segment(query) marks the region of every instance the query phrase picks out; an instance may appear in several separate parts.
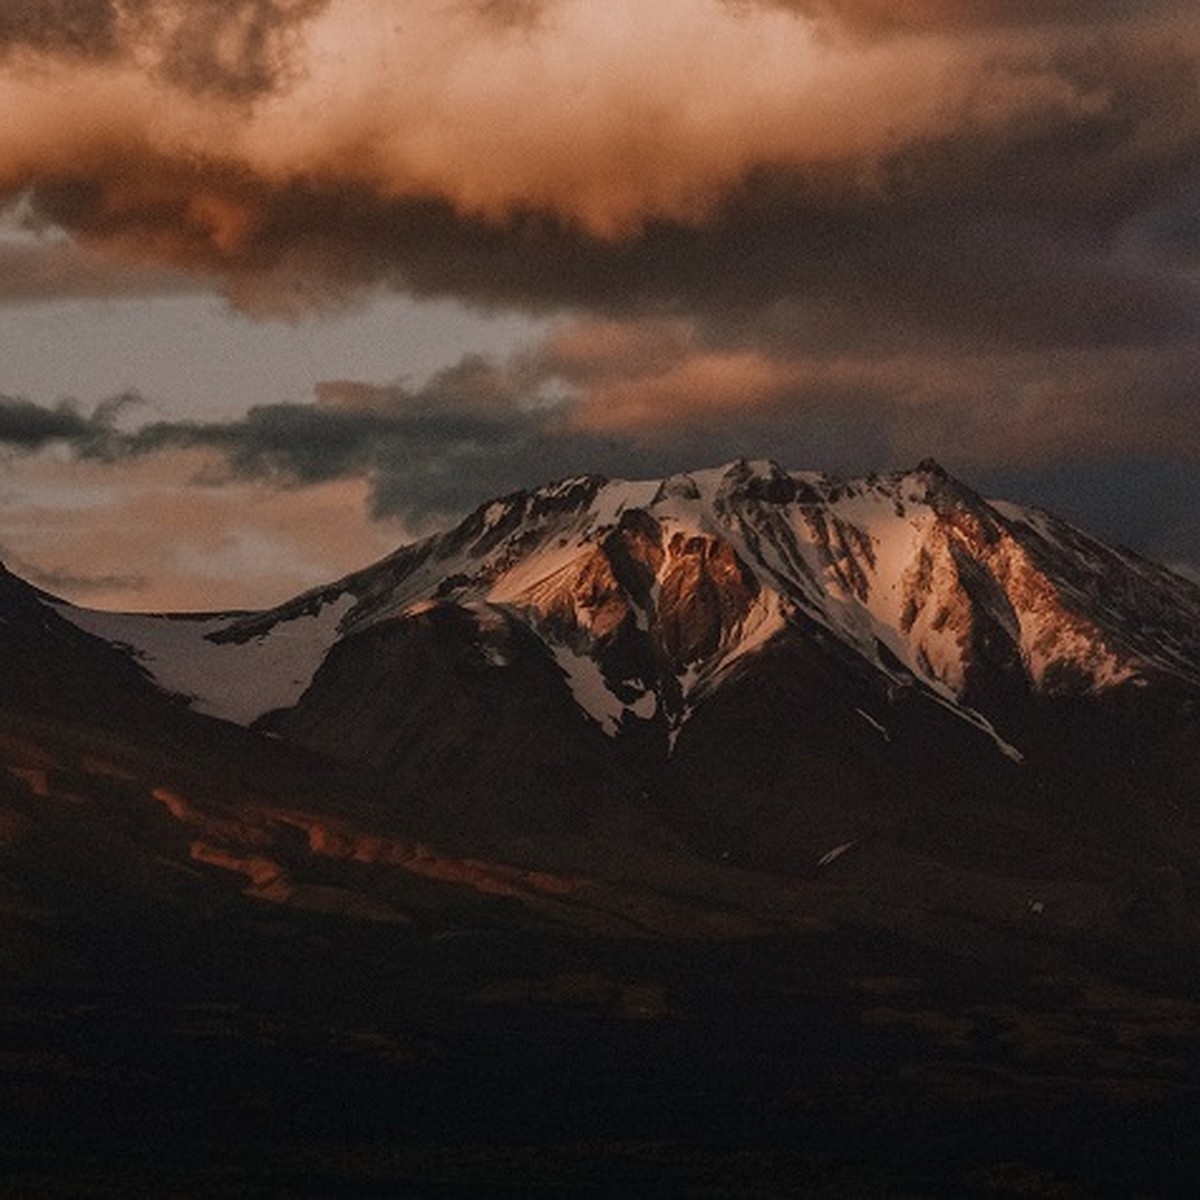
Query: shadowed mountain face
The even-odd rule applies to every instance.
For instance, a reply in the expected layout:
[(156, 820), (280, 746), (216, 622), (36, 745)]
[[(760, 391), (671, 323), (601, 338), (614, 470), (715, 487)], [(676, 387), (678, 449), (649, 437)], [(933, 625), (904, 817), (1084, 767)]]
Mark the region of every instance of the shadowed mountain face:
[(54, 713), (83, 720), (103, 721), (107, 717), (115, 717), (129, 723), (163, 716), (163, 695), (124, 649), (87, 635), (55, 611), (47, 596), (0, 567), (0, 652), (5, 666), (0, 674), (0, 703), (28, 712)]
[[(98, 992), (167, 1014), (156, 1052), (184, 1064), (195, 1004), (219, 1004), (222, 1045), (262, 1063), (292, 1061), (263, 1028), (365, 1030), (370, 1049), (320, 1052), (334, 1079), (374, 1097), (377, 1134), (436, 1141), (465, 1135), (447, 1116), (555, 1046), (578, 1089), (655, 1087), (634, 1064), (651, 1044), (666, 1093), (708, 1097), (673, 1130), (651, 1118), (620, 1130), (564, 1093), (540, 1098), (570, 1113), (554, 1138), (714, 1138), (742, 1098), (760, 1119), (763, 1181), (775, 1177), (802, 1114), (767, 1045), (744, 1045), (746, 1024), (803, 1058), (788, 1015), (795, 1002), (846, 1052), (843, 1066), (793, 1065), (829, 1106), (845, 1069), (883, 1105), (879, 1146), (907, 1145), (909, 1102), (867, 1066), (915, 1055), (917, 1078), (938, 1081), (927, 1151), (904, 1178), (915, 1187), (951, 1133), (935, 1114), (971, 1100), (990, 1121), (1009, 1101), (979, 1085), (1071, 1051), (1078, 1102), (1113, 1121), (1112, 1096), (1137, 1093), (1147, 1128), (1192, 1097), (1194, 1053), (1122, 1027), (1138, 1004), (1175, 1005), (1169, 1028), (1200, 1034), (1200, 1016), (1182, 999), (1200, 978), (1200, 590), (1160, 567), (1098, 541), (1045, 513), (982, 499), (931, 462), (901, 474), (850, 481), (742, 462), (655, 482), (576, 479), (493, 501), (447, 532), (269, 612), (180, 617), (93, 613), (56, 601), (4, 572), (0, 583), (0, 962), (16, 995), (38, 995), (33, 1022), (53, 1052)], [(542, 1107), (534, 1088), (505, 1132), (485, 1118), (471, 1136), (538, 1142)], [(399, 1073), (431, 1096), (413, 1126), (384, 1100)], [(997, 1190), (980, 1174), (992, 1150), (940, 1179), (946, 1188)], [(1091, 1167), (1065, 1166), (1047, 1150), (1029, 1178), (1092, 1180)], [(487, 1068), (462, 1065), (502, 1029), (514, 1048)], [(310, 1078), (299, 1086), (318, 1126), (336, 1100)], [(845, 1194), (871, 1194), (874, 1164), (852, 1159)], [(223, 1136), (216, 1100), (198, 1099), (201, 1139)], [(818, 1170), (834, 1142), (817, 1140), (788, 1170)], [(1138, 1062), (1103, 1057), (1115, 1037), (1140, 1048)], [(22, 1104), (38, 1075), (0, 1079)], [(1109, 1003), (1113, 982), (1157, 992)], [(50, 1141), (65, 1134), (48, 1106), (37, 1118)], [(1110, 1082), (1103, 1103), (1086, 1091), (1097, 1073)], [(705, 1037), (719, 1058), (695, 1075)], [(1049, 1115), (1057, 1103), (1022, 1075)], [(152, 1086), (135, 1106), (166, 1102)], [(581, 1049), (611, 1037), (610, 1055)]]

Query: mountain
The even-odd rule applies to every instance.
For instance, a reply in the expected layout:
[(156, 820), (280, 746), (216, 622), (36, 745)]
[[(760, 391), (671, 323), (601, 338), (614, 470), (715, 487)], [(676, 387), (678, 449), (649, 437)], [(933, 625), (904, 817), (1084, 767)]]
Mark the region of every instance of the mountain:
[[(473, 616), (482, 645), (514, 618), (532, 629), (558, 660), (578, 704), (611, 735), (625, 721), (658, 719), (668, 732), (678, 732), (698, 700), (732, 672), (739, 660), (790, 628), (834, 638), (897, 683), (919, 682), (965, 714), (999, 687), (1050, 695), (1105, 691), (1126, 682), (1168, 677), (1200, 683), (1197, 588), (1164, 568), (1102, 544), (1047, 514), (1005, 503), (988, 504), (930, 461), (906, 473), (849, 482), (744, 461), (722, 468), (642, 484), (583, 477), (485, 504), (452, 531), (403, 548), (383, 562), (268, 612), (173, 624), (208, 639), (204, 664), (165, 652), (167, 621), (93, 616), (66, 607), (67, 618), (162, 661), (164, 687), (199, 694), (202, 706), (241, 721), (277, 699), (291, 700), (337, 637), (351, 637), (385, 621), (418, 618), (435, 606), (455, 606)], [(280, 692), (274, 697), (231, 687), (216, 664), (223, 657), (251, 676), (250, 655), (221, 656), (217, 647), (252, 644)]]
[(404, 548), (380, 563), (268, 612), (197, 619), (118, 616), (56, 606), (58, 615), (130, 653), (164, 687), (203, 711), (253, 726), (437, 797), (430, 821), (473, 838), (569, 828), (625, 805), (666, 820), (710, 849), (790, 867), (813, 863), (835, 845), (915, 822), (931, 794), (962, 793), (958, 814), (977, 802), (1083, 819), (1120, 838), (1178, 837), (1172, 814), (1186, 814), (1197, 791), (1195, 703), (1200, 691), (1200, 590), (1161, 566), (1101, 543), (1044, 512), (984, 500), (929, 461), (913, 471), (852, 481), (788, 472), (767, 461), (636, 483), (581, 477), (485, 504), (453, 530)]
[[(844, 1043), (845, 1059), (807, 1077), (826, 1117), (804, 1116), (834, 1141), (864, 1127), (863, 1095), (885, 1096), (879, 1145), (905, 1146), (913, 1095), (875, 1077), (871, 1063), (917, 1054), (920, 1102), (948, 1115), (966, 1103), (1012, 1124), (1034, 1109), (1056, 1130), (1042, 1165), (1062, 1151), (1061, 1088), (1092, 1113), (1095, 1078), (1109, 1086), (1073, 1179), (1116, 1168), (1101, 1134), (1130, 1115), (1112, 1096), (1137, 1093), (1144, 1129), (1159, 1129), (1190, 1097), (1200, 966), (1200, 588), (1039, 510), (984, 499), (929, 460), (910, 471), (853, 480), (746, 461), (642, 483), (583, 476), (492, 500), (454, 527), (267, 612), (162, 615), (89, 612), (0, 574), (0, 966), (25, 989), (68, 990), (85, 1013), (99, 990), (157, 1022), (165, 1053), (185, 1061), (196, 998), (260, 1015), (221, 1027), (240, 1049), (278, 1065), (259, 1027), (369, 1029), (428, 1086), (422, 1138), (458, 1137), (476, 1087), (499, 1088), (541, 1054), (563, 1094), (530, 1082), (511, 1137), (536, 1141), (547, 1108), (579, 1114), (580, 1071), (618, 1091), (663, 1088), (682, 1106), (685, 1140), (726, 1128), (737, 1110), (756, 1113), (773, 1154), (795, 1135), (795, 1088), (775, 1064), (782, 1044), (808, 1060)], [(337, 1054), (332, 1077), (389, 1096), (399, 1067), (373, 1043), (368, 1065)], [(604, 1136), (673, 1138), (670, 1123), (642, 1108), (640, 1121)], [(927, 1150), (908, 1182), (917, 1189), (949, 1128), (932, 1116)], [(609, 1108), (566, 1122), (563, 1137), (591, 1138)], [(1021, 1103), (979, 1084), (984, 1077), (1021, 1079)], [(326, 1083), (309, 1079), (299, 1091), (327, 1116)], [(814, 1043), (796, 1044), (792, 1005), (808, 1013)], [(1151, 1029), (1127, 1014), (1144, 1000), (1163, 1019)], [(471, 1057), (501, 1029), (513, 1048)], [(213, 1136), (217, 1100), (202, 1099), (204, 1137)], [(695, 1066), (715, 1043), (745, 1052)], [(87, 1022), (59, 1004), (54, 1031)], [(663, 1034), (631, 1034), (629, 1020), (662, 1023)], [(996, 1189), (960, 1173), (945, 1187)], [(1050, 1055), (1058, 1093), (1038, 1075)], [(1113, 1007), (1118, 989), (1150, 989)], [(854, 1174), (845, 1194), (871, 1194)], [(426, 1061), (422, 1036), (444, 1047)]]

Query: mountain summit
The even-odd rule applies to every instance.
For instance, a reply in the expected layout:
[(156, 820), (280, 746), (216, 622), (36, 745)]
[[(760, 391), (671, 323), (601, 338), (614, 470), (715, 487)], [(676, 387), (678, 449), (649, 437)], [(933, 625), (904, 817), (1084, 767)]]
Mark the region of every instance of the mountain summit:
[[(455, 529), (403, 548), (376, 565), (264, 613), (203, 620), (103, 615), (61, 605), (62, 616), (110, 640), (127, 643), (166, 689), (192, 696), (200, 708), (243, 721), (262, 715), (264, 705), (291, 706), (331, 648), (385, 623), (428, 620), (435, 610), (453, 610), (471, 626), (481, 656), (502, 669), (515, 625), (529, 632), (552, 656), (580, 708), (611, 736), (638, 722), (654, 722), (676, 736), (697, 703), (736, 673), (746, 658), (779, 638), (802, 637), (851, 652), (895, 686), (919, 685), (970, 719), (983, 718), (997, 692), (1030, 696), (1095, 695), (1160, 679), (1200, 685), (1200, 588), (1128, 551), (1110, 548), (1045, 512), (982, 499), (929, 459), (912, 471), (849, 481), (742, 460), (724, 467), (638, 483), (585, 475), (483, 504)], [(238, 679), (237, 659), (256, 660), (256, 670)]]

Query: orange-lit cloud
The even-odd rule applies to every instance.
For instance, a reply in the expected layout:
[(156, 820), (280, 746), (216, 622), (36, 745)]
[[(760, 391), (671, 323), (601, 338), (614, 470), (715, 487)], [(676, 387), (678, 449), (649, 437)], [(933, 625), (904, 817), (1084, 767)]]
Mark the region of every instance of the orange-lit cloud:
[(652, 324), (644, 331), (661, 353), (631, 370), (637, 359), (635, 329), (616, 339), (606, 325), (599, 328), (599, 342), (614, 351), (606, 363), (589, 343), (587, 326), (571, 329), (546, 341), (544, 368), (577, 386), (570, 424), (589, 433), (632, 436), (644, 442), (667, 443), (702, 428), (714, 446), (744, 444), (792, 462), (828, 463), (848, 470), (914, 461), (931, 445), (960, 470), (989, 469), (1014, 461), (1029, 464), (1124, 455), (1181, 460), (1200, 459), (1200, 423), (1195, 419), (1200, 356), (1190, 347), (1169, 356), (1132, 348), (1082, 349), (1049, 357), (1037, 352), (936, 355), (924, 350), (871, 355), (815, 352), (790, 355), (744, 346), (729, 349), (678, 336), (670, 352), (658, 338), (662, 327)]
[[(888, 5), (678, 0), (559, 1), (528, 5), (380, 0), (145, 0), (113, 4), (90, 27), (75, 5), (27, 0), (61, 36), (12, 29), (0, 76), (0, 110), (21, 115), (0, 127), (0, 194), (31, 189), (45, 217), (112, 250), (222, 275), (242, 303), (288, 305), (287, 289), (306, 274), (337, 291), (367, 277), (421, 288), (472, 291), (450, 262), (439, 280), (422, 247), (491, 258), (524, 244), (550, 274), (549, 250), (574, 249), (557, 264), (569, 291), (588, 289), (580, 275), (629, 246), (652, 275), (655, 247), (642, 240), (662, 224), (696, 230), (718, 227), (748, 195), (754, 211), (737, 213), (736, 227), (780, 213), (827, 222), (841, 213), (900, 219), (918, 201), (973, 185), (953, 178), (956, 163), (1022, 168), (1022, 178), (996, 177), (1011, 204), (1038, 206), (1033, 190), (1056, 183), (1065, 220), (1082, 204), (1081, 190), (1127, 188), (1131, 170), (1170, 169), (1200, 131), (1200, 106), (1178, 73), (1196, 64), (1200, 21), (1145, 5), (1141, 14), (1082, 22), (1080, 5), (1054, 4), (1036, 20), (996, 22), (1003, 5), (956, 6), (963, 18), (946, 22), (952, 4), (914, 5), (912, 19), (862, 32)], [(1055, 148), (1071, 138), (1087, 139), (1085, 162), (1064, 163)], [(1118, 198), (1093, 194), (1089, 206), (1102, 210)], [(546, 277), (542, 296), (553, 302), (557, 284)], [(1074, 186), (1065, 167), (1087, 172)]]
[[(660, 0), (656, 4), (559, 0), (531, 24), (499, 27), (467, 4), (396, 4), (389, 0), (333, 0), (314, 14), (311, 5), (278, 16), (294, 37), (250, 52), (245, 27), (253, 6), (233, 6), (222, 34), (192, 53), (192, 71), (177, 68), (198, 6), (159, 4), (160, 20), (118, 19), (114, 31), (125, 52), (95, 62), (32, 51), (10, 60), (0, 85), (0, 108), (23, 115), (0, 134), (0, 178), (10, 188), (81, 177), (101, 187), (104, 216), (131, 220), (170, 207), (183, 233), (207, 245), (216, 257), (235, 257), (253, 242), (264, 216), (239, 186), (244, 179), (269, 192), (298, 184), (355, 189), (384, 198), (437, 197), (462, 215), (499, 222), (521, 212), (546, 212), (600, 237), (618, 237), (656, 219), (700, 221), (752, 167), (840, 165), (850, 187), (871, 189), (880, 159), (964, 129), (984, 134), (1023, 122), (1068, 123), (1102, 114), (1110, 97), (1063, 72), (1033, 39), (998, 48), (985, 41), (902, 37), (864, 45), (824, 36), (814, 20), (775, 7), (739, 8), (713, 0)], [(243, 87), (211, 90), (207, 77), (245, 80)]]
[(386, 553), (405, 537), (403, 527), (395, 523), (368, 523), (362, 520), (368, 485), (363, 479), (331, 481), (303, 489), (279, 489), (259, 481), (227, 481), (219, 486), (180, 487), (181, 481), (213, 469), (208, 455), (175, 451), (123, 464), (119, 473), (101, 464), (39, 458), (6, 463), (3, 476), (3, 516), (0, 522), (0, 555), (10, 568), (48, 590), (90, 606), (131, 610), (214, 610), (275, 604), (309, 586), (329, 581)]

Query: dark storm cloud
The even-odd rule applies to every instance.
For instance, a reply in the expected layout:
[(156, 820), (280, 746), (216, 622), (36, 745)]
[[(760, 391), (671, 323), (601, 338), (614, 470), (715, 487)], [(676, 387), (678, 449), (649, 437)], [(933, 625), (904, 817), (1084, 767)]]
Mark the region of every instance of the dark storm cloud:
[(238, 478), (265, 479), (284, 487), (312, 485), (338, 479), (365, 477), (371, 480), (373, 507), (377, 515), (402, 515), (418, 523), (461, 511), (466, 493), (476, 496), (500, 463), (528, 444), (532, 424), (516, 416), (496, 418), (451, 409), (437, 412), (411, 408), (408, 395), (383, 391), (373, 411), (330, 409), (319, 406), (281, 405), (252, 409), (242, 420), (226, 425), (176, 423), (153, 425), (103, 448), (105, 456), (128, 456), (182, 449), (209, 449), (219, 454), (228, 474)]
[(35, 451), (56, 442), (66, 442), (78, 447), (87, 444), (95, 436), (98, 427), (95, 419), (82, 414), (76, 405), (65, 401), (54, 407), (43, 407), (23, 398), (0, 395), (0, 444), (19, 451)]
[(103, 401), (86, 414), (74, 400), (65, 399), (52, 406), (40, 405), (26, 398), (0, 395), (0, 446), (18, 453), (33, 453), (55, 444), (66, 444), (80, 457), (110, 458), (120, 454), (128, 438), (118, 430), (116, 422), (123, 412), (141, 406), (142, 398), (134, 392), (123, 392)]
[(117, 6), (113, 0), (8, 0), (0, 10), (0, 51), (22, 48), (43, 52), (70, 53), (93, 57), (104, 57), (117, 51)]
[(1190, 0), (902, 0), (727, 0), (734, 5), (746, 7), (756, 4), (778, 7), (861, 33), (892, 34), (899, 32), (961, 31), (1032, 26), (1058, 27), (1103, 25), (1131, 17), (1142, 18), (1152, 13), (1164, 14), (1186, 11)]
[[(25, 399), (0, 397), (0, 445), (15, 453), (33, 453), (55, 445), (67, 447), (77, 459), (115, 464), (135, 458), (193, 450), (211, 451), (215, 465), (205, 476), (211, 484), (230, 478), (265, 480), (282, 487), (302, 487), (341, 479), (368, 478), (372, 483), (374, 508), (379, 515), (403, 515), (418, 523), (458, 513), (496, 488), (509, 491), (537, 477), (537, 465), (561, 456), (572, 435), (559, 433), (553, 413), (524, 411), (513, 385), (504, 373), (480, 359), (468, 358), (417, 391), (344, 382), (322, 384), (316, 404), (278, 404), (252, 408), (243, 418), (226, 422), (176, 421), (152, 422), (133, 429), (119, 429), (116, 417), (136, 398), (119, 396), (86, 414), (71, 401), (42, 407)], [(584, 436), (578, 449), (581, 469), (596, 441)]]
[[(170, 32), (164, 40), (162, 68), (168, 79), (190, 91), (235, 99), (249, 99), (272, 91), (286, 79), (291, 69), (293, 44), (302, 23), (325, 7), (329, 0), (196, 0), (183, 4), (177, 2), (167, 7)], [(144, 21), (154, 30), (154, 10), (164, 6), (147, 3), (148, 14)]]
[(242, 100), (270, 92), (287, 76), (297, 35), (304, 21), (321, 10), (329, 0), (8, 0), (0, 10), (0, 55), (22, 52), (44, 58), (66, 56), (94, 62), (132, 60), (174, 84), (189, 91)]

